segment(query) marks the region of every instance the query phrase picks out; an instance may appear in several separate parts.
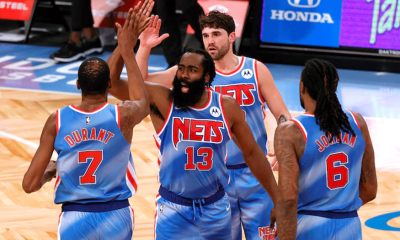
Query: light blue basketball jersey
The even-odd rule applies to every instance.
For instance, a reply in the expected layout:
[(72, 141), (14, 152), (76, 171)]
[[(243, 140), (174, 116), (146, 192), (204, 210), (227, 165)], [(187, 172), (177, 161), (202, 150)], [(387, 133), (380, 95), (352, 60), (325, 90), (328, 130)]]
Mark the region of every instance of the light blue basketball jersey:
[(231, 133), (225, 118), (224, 110), (222, 104), (222, 96), (215, 92), (209, 90), (209, 98), (205, 106), (201, 108), (190, 108), (187, 110), (182, 110), (177, 108), (171, 103), (169, 112), (162, 128), (155, 135), (156, 143), (160, 150), (159, 159), (160, 168), (159, 177), (160, 182), (166, 189), (183, 197), (194, 199), (206, 198), (214, 194), (221, 188), (226, 186), (229, 180), (228, 171), (225, 165), (226, 159), (226, 146), (231, 137)]
[(361, 170), (362, 160), (365, 148), (365, 142), (357, 120), (355, 115), (349, 111), (345, 110), (349, 120), (351, 128), (355, 131), (356, 136), (342, 132), (341, 136), (342, 144), (335, 136), (332, 143), (329, 143), (329, 139), (316, 123), (314, 115), (310, 114), (304, 114), (292, 120), (298, 125), (306, 139), (306, 144), (305, 151), (299, 162), (300, 173), (299, 182), (298, 210), (319, 211), (348, 212), (356, 210), (362, 205), (362, 201), (359, 197), (359, 185)]
[[(265, 102), (262, 98), (259, 88), (256, 63), (256, 60), (242, 56), (239, 59), (240, 65), (236, 70), (230, 73), (223, 73), (216, 70), (216, 76), (212, 84), (213, 90), (222, 94), (231, 96), (235, 98), (245, 113), (246, 117), (246, 121), (251, 129), (252, 132), (255, 139), (266, 155), (267, 153), (267, 135), (264, 123), (264, 118), (265, 114), (264, 112)], [(236, 165), (245, 163), (243, 156), (239, 148), (233, 140), (228, 143), (228, 156), (227, 165)]]
[(105, 103), (103, 106), (91, 112), (87, 112), (72, 105), (60, 109), (56, 111), (57, 121), (57, 135), (54, 146), (59, 156), (56, 164), (57, 170), (56, 183), (54, 193), (54, 200), (56, 204), (68, 202), (79, 203), (84, 203), (105, 202), (115, 200), (124, 200), (134, 195), (137, 189), (137, 182), (136, 175), (130, 151), (130, 144), (126, 140), (120, 130), (120, 115), (118, 106)]

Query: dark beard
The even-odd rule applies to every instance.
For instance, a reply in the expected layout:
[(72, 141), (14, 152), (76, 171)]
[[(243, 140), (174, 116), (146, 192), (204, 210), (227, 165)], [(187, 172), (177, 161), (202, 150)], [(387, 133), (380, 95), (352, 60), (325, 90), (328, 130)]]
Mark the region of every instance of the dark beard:
[[(173, 82), (173, 87), (170, 98), (171, 96), (172, 98), (175, 106), (181, 109), (186, 110), (189, 106), (193, 106), (200, 101), (201, 97), (205, 90), (205, 78), (203, 77), (200, 79), (190, 82), (182, 79), (178, 79), (176, 75)], [(185, 83), (189, 89), (188, 93), (183, 93), (181, 87), (181, 82)]]

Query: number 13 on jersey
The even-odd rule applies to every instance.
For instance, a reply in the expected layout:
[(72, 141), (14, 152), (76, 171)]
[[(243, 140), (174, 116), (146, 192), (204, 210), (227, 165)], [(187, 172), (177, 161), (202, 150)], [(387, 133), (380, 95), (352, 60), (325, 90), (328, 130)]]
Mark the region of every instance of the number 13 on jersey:
[(194, 147), (187, 147), (185, 151), (185, 152), (187, 156), (187, 161), (185, 165), (185, 170), (194, 170), (198, 169), (200, 171), (208, 171), (212, 168), (213, 162), (213, 149), (208, 147), (202, 147), (197, 150), (197, 156), (203, 157), (203, 161), (195, 163), (194, 157), (195, 151), (194, 152)]

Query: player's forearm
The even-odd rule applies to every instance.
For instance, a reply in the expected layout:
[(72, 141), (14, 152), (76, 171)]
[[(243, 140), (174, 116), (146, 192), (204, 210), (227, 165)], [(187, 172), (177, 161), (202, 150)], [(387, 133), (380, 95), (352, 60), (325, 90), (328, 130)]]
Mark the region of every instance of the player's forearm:
[(368, 186), (368, 185), (361, 183), (360, 182), (359, 192), (359, 196), (362, 201), (363, 201), (363, 205), (364, 205), (369, 202), (375, 199), (376, 197), (377, 190), (377, 186), (371, 185)]
[(272, 93), (268, 96), (267, 101), (268, 99), (267, 104), (271, 112), (274, 116), (276, 120), (278, 125), (285, 122), (290, 119), (292, 118), (285, 104), (281, 95), (277, 89), (274, 90), (276, 91)]
[(287, 121), (292, 118), (290, 113), (289, 112), (286, 108), (287, 107), (283, 107), (285, 108), (275, 114), (274, 115), (278, 125)]
[(285, 200), (280, 197), (276, 205), (277, 225), (278, 236), (280, 240), (294, 240), (296, 239), (297, 227), (297, 201), (295, 200)]
[(32, 178), (28, 176), (28, 173), (26, 173), (23, 180), (22, 186), (23, 190), (27, 193), (30, 193), (38, 191), (42, 186), (43, 185), (41, 179), (42, 181), (42, 177), (38, 176), (35, 176)]
[(149, 114), (149, 108), (150, 104), (146, 86), (144, 82), (138, 66), (136, 60), (133, 50), (122, 53), (123, 58), (126, 63), (126, 65), (128, 76), (128, 80), (129, 96), (131, 101), (136, 101), (141, 103), (141, 108), (143, 111), (144, 117)]
[(46, 183), (52, 180), (54, 177), (56, 173), (56, 172), (55, 168), (54, 171), (50, 171), (46, 170), (42, 177), (42, 178), (39, 185), (40, 185), (39, 189), (38, 190)]
[(111, 82), (111, 86), (112, 86), (109, 92), (112, 95), (120, 100), (124, 101), (125, 100), (129, 100), (129, 95), (128, 91), (127, 82), (124, 80), (120, 79), (120, 76), (124, 65), (124, 61), (121, 55), (121, 49), (118, 45), (113, 52), (109, 57), (107, 61), (108, 66), (109, 64)]
[(136, 54), (136, 58), (138, 66), (142, 75), (143, 78), (146, 82), (146, 80), (148, 76), (148, 61), (150, 56), (151, 50), (151, 48), (147, 47), (140, 46)]
[(273, 174), (272, 170), (268, 161), (266, 157), (260, 147), (257, 144), (253, 149), (250, 154), (246, 155), (244, 152), (243, 154), (245, 161), (248, 166), (253, 174), (268, 193), (274, 203), (276, 203), (277, 197), (277, 184)]
[(46, 169), (42, 177), (41, 181), (41, 185), (43, 185), (47, 182), (51, 181), (55, 176), (57, 171), (56, 168), (56, 161), (52, 160), (51, 160), (46, 168)]

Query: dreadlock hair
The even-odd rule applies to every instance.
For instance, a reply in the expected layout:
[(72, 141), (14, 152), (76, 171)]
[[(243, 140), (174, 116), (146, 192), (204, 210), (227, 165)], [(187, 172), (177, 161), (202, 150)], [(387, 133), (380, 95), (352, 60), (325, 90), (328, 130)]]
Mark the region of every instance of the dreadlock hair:
[(80, 85), (83, 95), (90, 95), (105, 94), (106, 90), (107, 90), (110, 79), (110, 71), (107, 63), (103, 59), (96, 57), (91, 57), (83, 62), (80, 66), (78, 72), (78, 81)]
[(211, 85), (216, 75), (215, 69), (215, 65), (213, 60), (209, 53), (204, 50), (200, 49), (196, 49), (188, 48), (184, 50), (182, 55), (179, 58), (177, 62), (179, 64), (180, 61), (182, 57), (185, 53), (194, 53), (199, 54), (203, 56), (202, 64), (203, 68), (203, 78), (205, 77), (207, 73), (209, 74), (210, 78), (208, 83), (206, 83), (206, 87), (211, 87)]
[(302, 72), (301, 79), (310, 97), (316, 100), (315, 118), (316, 122), (320, 127), (320, 130), (325, 132), (325, 135), (329, 138), (329, 142), (332, 142), (335, 135), (341, 143), (340, 133), (341, 135), (341, 130), (347, 133), (351, 132), (352, 136), (357, 136), (351, 127), (347, 116), (342, 109), (341, 105), (338, 100), (336, 93), (339, 77), (336, 68), (330, 62), (318, 59), (312, 59), (307, 62), (305, 67)]

